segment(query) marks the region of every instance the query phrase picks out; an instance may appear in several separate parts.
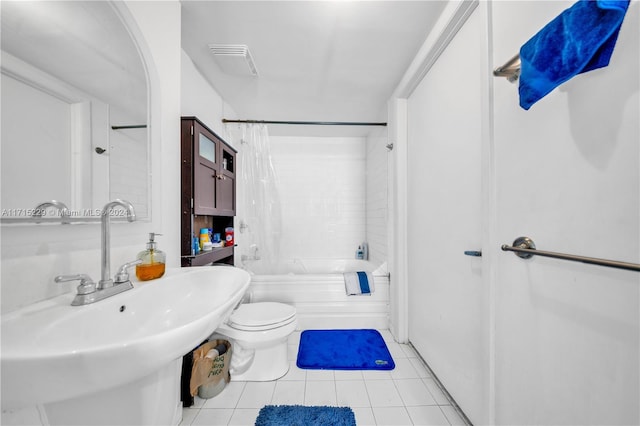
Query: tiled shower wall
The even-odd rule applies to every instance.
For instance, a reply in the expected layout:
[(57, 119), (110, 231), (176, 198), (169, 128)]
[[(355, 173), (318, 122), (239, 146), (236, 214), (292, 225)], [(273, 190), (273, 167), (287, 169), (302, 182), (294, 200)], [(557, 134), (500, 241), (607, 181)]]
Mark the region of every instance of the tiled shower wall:
[(388, 235), (387, 227), (388, 173), (388, 167), (387, 132), (385, 127), (371, 133), (366, 140), (366, 235), (369, 245), (369, 260), (379, 265), (387, 259)]
[(365, 239), (366, 195), (366, 139), (359, 137), (286, 137), (270, 136), (272, 160), (279, 182), (282, 217), (281, 257), (285, 259), (298, 258), (354, 258), (358, 247)]
[(387, 160), (388, 154), (386, 129), (378, 129), (366, 138), (277, 137), (271, 135), (272, 159), (278, 177), (283, 217), (283, 234), (281, 250), (282, 258), (353, 258), (357, 247), (363, 241), (368, 241), (370, 260), (377, 264), (387, 260)]
[[(149, 218), (149, 186), (148, 182), (149, 172), (147, 134), (146, 129), (127, 129), (125, 130), (114, 130), (110, 131), (109, 162), (109, 200), (120, 198), (125, 199), (133, 204), (138, 218)], [(130, 119), (121, 118), (112, 111), (111, 124), (130, 123)]]

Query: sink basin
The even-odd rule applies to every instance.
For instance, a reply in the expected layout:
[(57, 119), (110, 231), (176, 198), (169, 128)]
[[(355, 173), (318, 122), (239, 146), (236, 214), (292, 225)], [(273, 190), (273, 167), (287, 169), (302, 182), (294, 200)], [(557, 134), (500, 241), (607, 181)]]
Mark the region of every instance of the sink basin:
[(70, 306), (74, 294), (68, 294), (31, 305), (1, 317), (2, 344), (1, 348), (2, 402), (3, 409), (68, 400), (108, 389), (113, 389), (152, 374), (173, 361), (178, 360), (202, 342), (225, 320), (242, 297), (251, 282), (247, 271), (229, 266), (206, 266), (208, 267), (168, 269), (164, 277), (153, 281), (135, 283), (133, 289), (87, 306)]

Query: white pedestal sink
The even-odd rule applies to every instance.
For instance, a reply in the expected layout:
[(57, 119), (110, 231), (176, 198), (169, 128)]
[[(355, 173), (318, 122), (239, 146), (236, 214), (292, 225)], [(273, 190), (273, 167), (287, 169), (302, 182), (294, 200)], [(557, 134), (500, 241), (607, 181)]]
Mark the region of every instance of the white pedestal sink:
[(177, 424), (180, 419), (179, 382), (182, 356), (202, 342), (225, 320), (242, 297), (250, 283), (250, 276), (246, 271), (230, 266), (210, 266), (206, 267), (169, 269), (162, 279), (135, 284), (133, 289), (87, 306), (70, 306), (74, 294), (68, 294), (31, 305), (1, 317), (2, 339), (1, 357), (2, 381), (2, 410), (42, 404), (50, 424), (136, 424)]

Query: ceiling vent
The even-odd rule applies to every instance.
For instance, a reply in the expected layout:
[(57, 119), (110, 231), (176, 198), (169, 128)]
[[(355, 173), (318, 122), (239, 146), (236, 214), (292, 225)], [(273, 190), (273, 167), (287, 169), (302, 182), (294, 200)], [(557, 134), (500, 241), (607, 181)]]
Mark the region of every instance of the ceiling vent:
[(213, 54), (215, 59), (221, 70), (228, 74), (235, 75), (254, 76), (258, 76), (258, 72), (249, 51), (248, 46), (244, 45), (214, 44), (210, 44), (209, 48)]

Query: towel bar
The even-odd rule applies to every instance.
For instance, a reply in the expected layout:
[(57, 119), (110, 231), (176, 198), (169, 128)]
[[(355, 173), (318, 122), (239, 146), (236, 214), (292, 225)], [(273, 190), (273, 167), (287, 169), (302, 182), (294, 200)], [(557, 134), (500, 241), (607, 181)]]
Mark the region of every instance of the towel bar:
[(506, 77), (508, 81), (513, 83), (517, 81), (520, 75), (521, 69), (520, 55), (518, 53), (503, 65), (497, 68), (493, 71), (493, 75), (497, 77)]
[(621, 269), (636, 271), (640, 271), (640, 264), (631, 263), (595, 258), (566, 254), (537, 250), (533, 241), (527, 237), (519, 237), (513, 242), (513, 246), (504, 245), (500, 246), (503, 251), (512, 251), (519, 257), (526, 259), (533, 257), (535, 255), (573, 261)]

